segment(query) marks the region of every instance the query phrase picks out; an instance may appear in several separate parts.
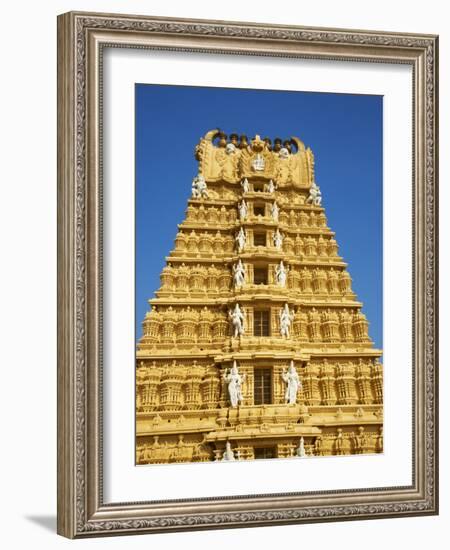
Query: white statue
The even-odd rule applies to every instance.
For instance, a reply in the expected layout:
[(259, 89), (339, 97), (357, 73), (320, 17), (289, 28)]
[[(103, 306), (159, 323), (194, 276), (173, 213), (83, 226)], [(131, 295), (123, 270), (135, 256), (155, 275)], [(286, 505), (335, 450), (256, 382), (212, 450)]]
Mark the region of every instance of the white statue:
[(223, 377), (224, 381), (228, 384), (228, 394), (230, 401), (232, 407), (236, 407), (243, 403), (242, 386), (245, 380), (245, 373), (242, 377), (238, 370), (236, 360), (234, 360), (233, 365), (229, 373), (226, 369)]
[(279, 216), (279, 208), (275, 200), (271, 208), (271, 213), (272, 217), (275, 222), (278, 222)]
[(244, 193), (248, 193), (250, 189), (249, 187), (249, 183), (247, 179), (248, 178), (244, 178), (241, 182), (241, 187), (242, 185), (243, 191)]
[(284, 148), (281, 148), (278, 154), (281, 159), (287, 159), (289, 156), (289, 152), (287, 148), (283, 147)]
[(231, 154), (235, 153), (236, 149), (235, 145), (232, 143), (228, 143), (226, 146), (225, 150), (228, 155)]
[(294, 365), (294, 363), (291, 359), (290, 365), (287, 372), (283, 369), (282, 376), (283, 381), (287, 384), (285, 395), (285, 402), (290, 405), (296, 404), (297, 397), (297, 393), (302, 386), (300, 379)]
[(273, 242), (275, 247), (279, 250), (281, 250), (283, 241), (283, 237), (278, 228), (277, 229), (273, 236)]
[(248, 214), (248, 206), (244, 199), (242, 199), (242, 200), (238, 205), (239, 214), (240, 218), (241, 221), (245, 220)]
[(236, 460), (234, 454), (234, 453), (231, 448), (231, 445), (229, 441), (227, 441), (226, 444), (226, 448), (224, 452), (221, 460), (224, 461), (232, 461)]
[(304, 445), (304, 440), (303, 435), (300, 439), (298, 448), (296, 450), (296, 454), (298, 458), (304, 458), (307, 456), (306, 451)]
[(307, 203), (305, 204), (311, 204), (316, 206), (320, 206), (322, 201), (322, 197), (320, 189), (318, 185), (314, 182), (313, 182), (309, 191), (309, 195), (305, 202)]
[(268, 193), (274, 193), (275, 189), (275, 186), (272, 179), (271, 181), (270, 179), (269, 184), (268, 183), (266, 189)]
[(241, 309), (237, 302), (233, 310), (229, 310), (229, 316), (234, 332), (234, 338), (236, 338), (243, 335), (245, 331), (244, 313)]
[(234, 285), (237, 289), (238, 288), (243, 286), (245, 282), (245, 275), (246, 271), (241, 259), (239, 259), (237, 263), (238, 264), (233, 265), (233, 275)]
[(276, 266), (275, 270), (276, 280), (277, 284), (282, 287), (284, 288), (286, 285), (287, 279), (287, 275), (288, 271), (285, 267), (283, 262), (281, 259), (279, 266)]
[(280, 325), (280, 333), (282, 337), (290, 338), (290, 328), (294, 317), (294, 313), (290, 312), (287, 302), (280, 311), (279, 315)]
[(192, 197), (195, 198), (208, 198), (208, 194), (207, 185), (205, 179), (203, 175), (198, 175), (193, 179), (192, 184)]
[(242, 252), (244, 250), (246, 243), (246, 234), (243, 228), (241, 227), (235, 238), (235, 240), (237, 248), (238, 253)]
[(256, 171), (264, 171), (265, 167), (265, 161), (263, 156), (259, 153), (258, 152), (256, 156), (252, 161), (252, 168)]

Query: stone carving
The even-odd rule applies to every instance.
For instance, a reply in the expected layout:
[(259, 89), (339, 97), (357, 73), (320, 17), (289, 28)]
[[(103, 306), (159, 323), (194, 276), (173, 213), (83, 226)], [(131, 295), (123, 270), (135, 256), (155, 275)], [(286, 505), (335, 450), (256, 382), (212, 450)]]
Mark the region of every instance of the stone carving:
[(238, 264), (233, 265), (232, 270), (233, 268), (233, 279), (235, 288), (239, 288), (243, 286), (245, 282), (246, 272), (246, 271), (241, 259), (239, 259), (237, 263)]
[(274, 193), (276, 188), (272, 179), (271, 179), (268, 184), (267, 184), (265, 189), (266, 191), (267, 192), (272, 194), (273, 193)]
[(272, 219), (276, 222), (278, 222), (279, 218), (279, 208), (276, 202), (277, 201), (274, 201), (271, 207), (271, 213)]
[(284, 238), (278, 228), (277, 228), (273, 236), (273, 243), (276, 249), (281, 250), (282, 248)]
[(245, 373), (242, 377), (238, 370), (237, 363), (235, 360), (232, 367), (229, 373), (226, 369), (223, 378), (227, 384), (228, 396), (232, 407), (236, 407), (243, 403), (242, 385), (245, 380)]
[(245, 220), (247, 218), (248, 212), (248, 208), (247, 204), (243, 198), (242, 200), (238, 205), (239, 214), (240, 220), (241, 222)]
[(280, 335), (283, 337), (290, 338), (290, 330), (294, 317), (294, 313), (290, 311), (287, 302), (280, 311), (279, 315), (280, 327)]
[(304, 440), (303, 435), (300, 439), (299, 444), (296, 450), (296, 456), (299, 458), (304, 458), (307, 456), (304, 444)]
[(321, 206), (322, 198), (321, 192), (319, 186), (313, 181), (310, 188), (308, 197), (306, 200), (306, 204), (311, 204), (315, 206)]
[(235, 461), (236, 459), (233, 450), (231, 449), (231, 445), (229, 441), (226, 442), (226, 447), (221, 460), (224, 461)]
[[(314, 176), (307, 150), (293, 140), (252, 139), (219, 133), (200, 152), (199, 181), (194, 185), (196, 197), (188, 202), (185, 220), (179, 225), (174, 247), (161, 274), (161, 284), (143, 321), (143, 335), (139, 342), (136, 378), (137, 435), (136, 458), (140, 464), (221, 460), (227, 440), (239, 439), (239, 447), (229, 448), (236, 459), (255, 459), (255, 436), (266, 437), (278, 458), (296, 457), (302, 430), (309, 430), (301, 455), (312, 450), (316, 456), (382, 451), (383, 370), (368, 335), (368, 323), (351, 288), (351, 280), (323, 211), (306, 203)], [(254, 252), (255, 235), (266, 232), (265, 245)], [(248, 280), (255, 280), (258, 268), (266, 284), (248, 285)], [(301, 371), (294, 368), (300, 360), (306, 362)], [(285, 364), (287, 355), (296, 363)], [(202, 180), (208, 189), (202, 191)]]
[(281, 260), (279, 265), (275, 267), (275, 275), (277, 284), (281, 287), (284, 288), (286, 285), (288, 271), (285, 267), (283, 261)]
[(239, 253), (241, 253), (244, 249), (246, 245), (247, 239), (245, 230), (241, 227), (239, 231), (236, 235), (235, 240), (237, 251)]
[(193, 179), (192, 184), (192, 197), (195, 198), (208, 198), (208, 191), (206, 182), (204, 176), (200, 175), (198, 175)]
[(234, 308), (229, 310), (229, 317), (232, 325), (233, 333), (234, 338), (244, 335), (245, 329), (245, 322), (244, 311), (240, 307), (237, 302)]
[(242, 189), (244, 194), (249, 192), (250, 190), (250, 188), (249, 183), (247, 178), (244, 178), (241, 182)]
[(282, 374), (282, 378), (286, 385), (285, 398), (285, 402), (291, 405), (296, 404), (297, 400), (297, 393), (301, 388), (301, 384), (300, 379), (294, 365), (294, 361), (291, 361), (288, 369), (286, 372), (283, 368)]

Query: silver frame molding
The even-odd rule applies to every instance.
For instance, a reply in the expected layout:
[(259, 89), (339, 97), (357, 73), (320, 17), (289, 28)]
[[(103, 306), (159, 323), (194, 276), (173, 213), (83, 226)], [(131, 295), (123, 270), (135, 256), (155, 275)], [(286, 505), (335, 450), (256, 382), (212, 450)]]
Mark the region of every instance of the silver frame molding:
[[(95, 536), (363, 519), (438, 514), (438, 371), (438, 284), (437, 269), (438, 235), (437, 192), (438, 36), (429, 35), (346, 30), (246, 23), (71, 12), (58, 16), (58, 516), (57, 529), (59, 534), (72, 538)], [(102, 52), (104, 47), (125, 47), (213, 53), (410, 64), (413, 69), (413, 264), (414, 268), (413, 293), (413, 483), (409, 487), (255, 495), (172, 501), (150, 501), (135, 503), (104, 503), (102, 492), (102, 273)]]

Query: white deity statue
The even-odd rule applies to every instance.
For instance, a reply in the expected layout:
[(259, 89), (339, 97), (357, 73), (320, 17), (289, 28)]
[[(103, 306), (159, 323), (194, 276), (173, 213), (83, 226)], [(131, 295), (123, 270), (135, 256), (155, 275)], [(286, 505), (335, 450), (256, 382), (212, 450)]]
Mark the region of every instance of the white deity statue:
[(245, 380), (246, 375), (240, 375), (237, 364), (235, 359), (229, 373), (226, 369), (223, 378), (227, 384), (228, 392), (229, 399), (232, 407), (236, 407), (243, 403), (242, 386)]
[(248, 214), (248, 206), (244, 199), (242, 199), (242, 200), (238, 205), (238, 209), (241, 222), (242, 221), (246, 219)]
[(241, 185), (244, 193), (248, 193), (250, 189), (249, 187), (249, 183), (246, 177), (241, 181)]
[(294, 361), (291, 360), (290, 365), (287, 372), (283, 369), (282, 376), (283, 381), (287, 384), (285, 394), (285, 403), (291, 405), (296, 404), (298, 391), (302, 387), (300, 379), (294, 365)]
[(243, 335), (245, 331), (245, 324), (244, 311), (240, 307), (237, 302), (233, 310), (229, 310), (229, 318), (230, 318), (233, 330), (234, 338), (236, 338)]
[(233, 143), (229, 143), (226, 145), (225, 152), (229, 155), (235, 153), (236, 149), (235, 145)]
[(271, 208), (271, 213), (272, 217), (275, 222), (278, 222), (279, 216), (279, 208), (275, 200)]
[(221, 461), (232, 461), (236, 460), (234, 454), (233, 450), (231, 449), (231, 445), (229, 441), (227, 441), (225, 450), (223, 453)]
[(304, 445), (304, 440), (303, 435), (300, 439), (298, 448), (296, 450), (296, 456), (299, 458), (304, 458), (307, 456), (306, 451)]
[(275, 247), (279, 250), (281, 250), (283, 241), (283, 237), (278, 228), (277, 229), (273, 236), (273, 242)]
[(192, 184), (192, 197), (195, 198), (208, 198), (208, 194), (207, 185), (205, 179), (203, 175), (198, 175), (193, 179)]
[(320, 206), (322, 201), (322, 197), (320, 189), (318, 185), (314, 182), (313, 182), (309, 191), (309, 195), (307, 199), (306, 200), (306, 204), (311, 204), (316, 206)]
[(243, 228), (241, 227), (235, 238), (236, 245), (238, 253), (242, 252), (244, 250), (246, 243), (246, 234)]
[(289, 156), (289, 152), (287, 148), (283, 147), (282, 147), (279, 152), (278, 154), (281, 159), (287, 159)]
[(270, 180), (266, 187), (266, 191), (269, 193), (274, 193), (275, 189), (275, 184), (274, 186), (273, 180)]
[(257, 153), (256, 157), (252, 160), (252, 166), (253, 170), (258, 171), (264, 171), (265, 167), (265, 162), (264, 158), (261, 154)]
[(294, 318), (293, 312), (290, 312), (287, 302), (280, 311), (279, 315), (280, 325), (280, 333), (282, 337), (290, 338), (290, 328)]
[(238, 288), (243, 286), (245, 282), (245, 277), (246, 271), (241, 259), (239, 259), (237, 263), (238, 264), (233, 265), (233, 277), (234, 285), (237, 289)]
[(284, 288), (286, 285), (287, 279), (287, 275), (288, 271), (285, 267), (283, 262), (281, 259), (279, 266), (275, 266), (275, 271), (276, 281), (278, 285)]

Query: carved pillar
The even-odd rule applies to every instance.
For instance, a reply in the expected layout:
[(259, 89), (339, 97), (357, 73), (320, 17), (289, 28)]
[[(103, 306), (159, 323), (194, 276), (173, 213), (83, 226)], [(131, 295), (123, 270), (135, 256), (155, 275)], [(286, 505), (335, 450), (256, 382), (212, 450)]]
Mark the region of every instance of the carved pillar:
[(372, 386), (375, 398), (374, 402), (378, 404), (383, 403), (383, 366), (377, 359), (374, 365), (373, 365), (371, 370), (372, 378)]
[(187, 250), (190, 254), (194, 254), (197, 253), (198, 249), (198, 241), (196, 233), (193, 229), (189, 235), (187, 243)]
[(187, 248), (187, 239), (185, 234), (181, 232), (178, 232), (175, 239), (175, 249), (181, 253), (185, 252)]
[(318, 342), (322, 340), (320, 314), (313, 308), (309, 313), (309, 323), (308, 328), (310, 337), (313, 342)]
[(319, 373), (320, 369), (318, 365), (309, 362), (306, 368), (302, 369), (301, 379), (303, 388), (303, 393), (304, 403), (308, 406), (314, 406), (320, 404), (321, 398), (319, 388)]
[(146, 341), (149, 342), (155, 342), (155, 343), (159, 341), (160, 330), (161, 324), (161, 319), (159, 314), (155, 309), (148, 313), (143, 323), (143, 333)]
[(163, 321), (161, 325), (161, 341), (164, 343), (173, 343), (175, 340), (176, 314), (172, 307), (168, 307), (170, 308), (164, 313), (163, 317)]
[(206, 305), (200, 313), (200, 319), (198, 327), (198, 343), (210, 343), (212, 334), (212, 315), (208, 308), (207, 309)]
[(296, 340), (304, 342), (308, 340), (308, 317), (306, 312), (302, 311), (298, 308), (294, 319), (293, 326), (294, 335)]
[(182, 385), (184, 381), (184, 375), (176, 368), (175, 363), (161, 376), (159, 410), (176, 410), (182, 408)]
[(159, 369), (155, 367), (155, 361), (148, 371), (146, 376), (142, 387), (141, 402), (143, 409), (147, 411), (156, 408), (158, 403), (158, 387), (160, 380), (161, 373)]
[(187, 378), (184, 387), (185, 394), (184, 405), (184, 409), (199, 409), (201, 405), (201, 395), (200, 386), (202, 379), (203, 369), (197, 365), (196, 361), (194, 361), (192, 367), (188, 368)]
[(324, 257), (328, 256), (328, 244), (326, 240), (325, 241), (322, 235), (320, 235), (317, 244), (317, 252), (318, 256)]
[(353, 322), (353, 330), (354, 338), (356, 342), (364, 342), (369, 340), (368, 333), (368, 323), (364, 315), (360, 311), (354, 315)]
[(213, 341), (222, 342), (229, 334), (229, 322), (221, 315), (215, 319), (213, 323)]
[(351, 364), (343, 364), (337, 365), (336, 371), (336, 375), (338, 398), (338, 404), (350, 405), (358, 403), (357, 402), (355, 371), (354, 366)]
[(323, 363), (320, 370), (320, 385), (322, 393), (322, 401), (324, 405), (332, 405), (336, 404), (337, 399), (336, 392), (336, 386), (335, 369), (333, 364), (327, 362), (325, 359)]
[(298, 256), (302, 256), (304, 253), (304, 243), (302, 238), (298, 235), (297, 236), (295, 240), (294, 247), (295, 255)]
[(312, 293), (312, 274), (311, 272), (308, 268), (304, 267), (301, 273), (301, 289), (303, 293)]
[(370, 366), (366, 364), (360, 359), (359, 363), (356, 369), (356, 378), (358, 389), (359, 395), (359, 399), (360, 403), (365, 404), (369, 404), (373, 403), (373, 398), (371, 386), (371, 371)]
[(213, 409), (217, 408), (220, 396), (220, 388), (221, 382), (216, 368), (212, 367), (208, 369), (207, 373), (201, 383), (202, 408), (209, 409)]

